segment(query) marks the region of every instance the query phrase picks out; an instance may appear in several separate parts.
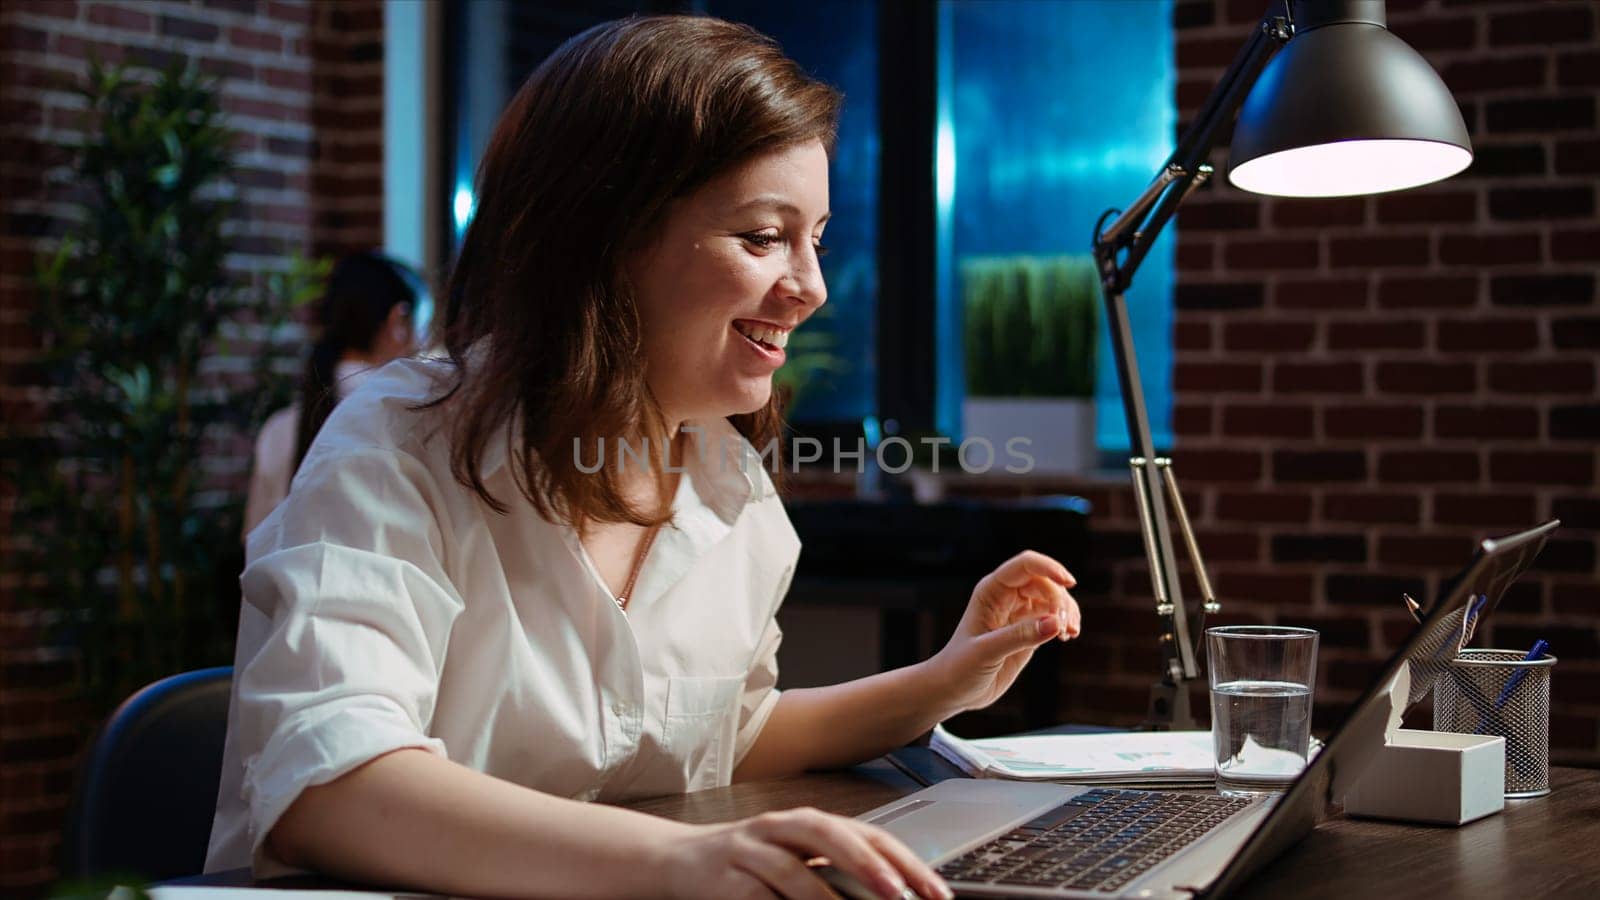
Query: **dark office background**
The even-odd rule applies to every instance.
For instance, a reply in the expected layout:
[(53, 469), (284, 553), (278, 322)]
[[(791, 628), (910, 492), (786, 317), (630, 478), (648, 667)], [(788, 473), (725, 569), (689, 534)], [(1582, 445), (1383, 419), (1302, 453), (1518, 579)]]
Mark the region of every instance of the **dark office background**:
[[(1176, 222), (1169, 336), (1172, 359), (1171, 423), (1176, 464), (1228, 621), (1311, 624), (1324, 635), (1315, 723), (1333, 722), (1408, 626), (1399, 595), (1430, 596), (1462, 561), (1473, 539), (1557, 516), (1567, 523), (1529, 576), (1511, 592), (1479, 645), (1521, 648), (1544, 636), (1557, 656), (1551, 742), (1557, 762), (1600, 764), (1600, 309), (1595, 305), (1600, 239), (1595, 202), (1600, 163), (1600, 11), (1583, 0), (1388, 0), (1390, 26), (1437, 67), (1461, 104), (1478, 156), (1470, 171), (1440, 184), (1396, 195), (1315, 201), (1262, 199), (1215, 183), (1192, 198)], [(250, 279), (281, 263), (280, 246), (331, 254), (382, 242), (383, 3), (372, 1), (231, 0), (128, 2), (21, 0), (0, 5), (0, 400), (7, 427), (36, 427), (38, 337), (28, 329), (33, 258), (57, 236), (70, 187), (50, 178), (81, 131), (82, 110), (55, 79), (81, 73), (90, 54), (148, 68), (189, 57), (223, 80), (224, 106), (241, 141), (237, 271)], [(933, 421), (936, 397), (907, 373), (932, 360), (932, 169), (935, 53), (933, 7), (890, 2), (828, 6), (815, 28), (861, 16), (840, 34), (837, 80), (850, 80), (857, 51), (904, 54), (905, 92), (872, 96), (870, 78), (846, 112), (847, 142), (878, 122), (880, 146), (857, 150), (859, 195), (835, 194), (836, 211), (893, 203), (913, 246), (886, 249), (881, 219), (835, 222), (829, 236), (881, 270), (860, 280), (848, 330), (865, 336), (833, 418), (894, 414)], [(70, 685), (80, 663), (70, 649), (43, 644), (37, 616), (21, 601), (30, 573), (0, 570), (0, 894), (39, 896), (52, 879), (60, 825), (91, 710), (74, 701)], [(1078, 566), (1086, 634), (1062, 654), (1060, 720), (1132, 724), (1141, 716), (1158, 662), (1150, 590), (1125, 474), (1113, 471), (1055, 478), (953, 480), (949, 493), (980, 498), (1070, 492), (1092, 501), (1092, 554)], [(1193, 115), (1265, 6), (1264, 0), (1180, 0), (1147, 5), (1171, 14), (1176, 124)], [(517, 5), (509, 79), (591, 18), (646, 7), (621, 2), (602, 7), (568, 3)], [(205, 477), (216, 492), (243, 490), (249, 446), (219, 446)], [(1061, 97), (1088, 122), (1116, 130), (1123, 119), (1096, 96)], [(12, 517), (11, 485), (0, 485), (0, 553), (29, 525)], [(855, 487), (821, 475), (796, 478), (797, 497), (838, 495)], [(1062, 252), (1082, 252), (1091, 221), (1061, 222)], [(729, 16), (762, 14), (763, 4), (698, 3)]]

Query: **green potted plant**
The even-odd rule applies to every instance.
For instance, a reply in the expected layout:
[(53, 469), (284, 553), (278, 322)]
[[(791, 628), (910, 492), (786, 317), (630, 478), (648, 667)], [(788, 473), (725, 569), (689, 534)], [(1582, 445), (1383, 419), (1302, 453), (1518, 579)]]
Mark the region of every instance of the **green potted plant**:
[(999, 459), (1015, 459), (1006, 449), (1013, 439), (1027, 440), (1013, 445), (1034, 458), (1033, 471), (1056, 473), (1084, 471), (1095, 465), (1094, 394), (1099, 312), (1098, 278), (1089, 256), (1030, 257), (968, 257), (959, 265), (963, 297), (966, 382), (963, 421), (965, 439), (982, 438), (991, 442)]
[[(294, 307), (315, 294), (326, 264), (299, 260), (263, 279), (264, 290), (248, 290), (227, 263), (232, 244), (224, 225), (235, 211), (231, 134), (225, 127), (215, 84), (189, 68), (167, 70), (150, 81), (95, 64), (80, 88), (91, 122), (70, 170), (80, 198), (70, 224), (37, 270), (38, 303), (32, 324), (41, 339), (41, 401), (35, 422), (6, 424), (6, 476), (17, 488), (15, 567), (26, 577), (20, 599), (46, 610), (51, 645), (77, 659), (78, 685), (94, 716), (150, 681), (176, 672), (229, 662), (237, 614), (241, 488), (209, 463), (225, 447), (244, 447), (267, 411), (289, 400), (292, 376), (275, 374), (276, 335)], [(252, 357), (233, 342), (253, 329), (262, 348)], [(215, 365), (224, 356), (248, 366)]]

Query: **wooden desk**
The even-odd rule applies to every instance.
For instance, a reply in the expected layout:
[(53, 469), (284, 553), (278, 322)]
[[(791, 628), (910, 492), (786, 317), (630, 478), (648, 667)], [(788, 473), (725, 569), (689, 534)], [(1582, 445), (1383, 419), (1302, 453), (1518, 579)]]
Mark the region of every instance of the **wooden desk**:
[[(1509, 801), (1505, 811), (1459, 828), (1420, 826), (1339, 817), (1327, 822), (1260, 873), (1235, 897), (1248, 898), (1378, 897), (1505, 898), (1600, 897), (1600, 770), (1553, 768), (1553, 794), (1533, 800)], [(678, 820), (697, 823), (719, 822), (804, 804), (851, 817), (913, 791), (919, 786), (881, 761), (846, 772), (809, 775), (774, 781), (743, 784), (632, 804), (633, 808)]]
[[(1381, 900), (1422, 897), (1468, 900), (1475, 898), (1592, 898), (1600, 895), (1600, 770), (1553, 768), (1553, 794), (1535, 800), (1513, 801), (1500, 813), (1459, 828), (1419, 826), (1341, 818), (1327, 822), (1260, 873), (1235, 898), (1377, 898)], [(714, 823), (797, 806), (810, 806), (851, 817), (916, 790), (918, 786), (882, 759), (849, 771), (743, 784), (629, 804), (636, 809), (687, 823)], [(253, 886), (248, 868), (168, 882), (217, 886)], [(312, 875), (254, 883), (258, 887), (315, 889), (355, 887)]]

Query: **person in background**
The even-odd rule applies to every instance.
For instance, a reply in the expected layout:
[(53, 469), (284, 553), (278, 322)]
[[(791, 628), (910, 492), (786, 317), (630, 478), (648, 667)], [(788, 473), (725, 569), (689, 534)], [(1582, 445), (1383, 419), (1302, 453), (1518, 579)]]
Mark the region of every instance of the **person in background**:
[(565, 43), (538, 67), (503, 113), (480, 164), (477, 207), (451, 276), (440, 332), (447, 357), (396, 359), (338, 404), (310, 449), (284, 503), (249, 536), (227, 737), (206, 871), (251, 866), (257, 879), (306, 870), (358, 883), (475, 897), (827, 900), (830, 891), (806, 864), (822, 856), (882, 897), (951, 898), (949, 887), (903, 843), (876, 825), (802, 808), (707, 826), (668, 821), (612, 804), (856, 764), (905, 744), (952, 715), (994, 703), (1041, 643), (1078, 636), (1082, 624), (1068, 569), (1043, 554), (1024, 550), (981, 579), (945, 648), (920, 663), (830, 687), (778, 690), (779, 609), (799, 562), (800, 542), (775, 489), (782, 467), (752, 458), (781, 437), (782, 418), (770, 384), (789, 338), (827, 299), (819, 258), (829, 213), (828, 164), (841, 99), (752, 29), (703, 16), (643, 16), (597, 26)]
[(269, 416), (255, 443), (253, 468), (246, 502), (242, 536), (247, 536), (286, 496), (293, 477), (318, 431), (339, 399), (354, 391), (370, 374), (390, 360), (411, 354), (415, 348), (413, 318), (426, 289), (420, 277), (405, 265), (373, 251), (347, 256), (333, 268), (326, 291), (315, 309), (315, 336), (301, 386), (299, 401)]

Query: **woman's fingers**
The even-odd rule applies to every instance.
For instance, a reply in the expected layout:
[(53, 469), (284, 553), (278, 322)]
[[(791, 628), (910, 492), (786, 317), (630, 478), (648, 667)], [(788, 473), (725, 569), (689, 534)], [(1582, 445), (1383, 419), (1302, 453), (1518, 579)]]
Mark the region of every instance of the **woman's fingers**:
[(1030, 603), (1029, 614), (1045, 613), (1055, 615), (1061, 623), (1059, 633), (1063, 640), (1078, 636), (1081, 630), (1081, 613), (1075, 600), (1064, 586), (1056, 581), (1041, 577), (1033, 577), (1024, 585), (1018, 588), (1018, 593)]
[[(876, 843), (867, 840), (864, 826), (849, 819), (829, 815), (810, 809), (798, 809), (766, 814), (752, 820), (756, 836), (788, 850), (792, 855), (825, 856), (838, 868), (853, 875), (876, 893), (886, 898), (898, 898), (906, 885), (908, 877), (920, 886), (943, 885), (936, 874), (907, 849), (891, 857), (880, 851)], [(943, 897), (949, 894), (937, 892), (929, 896)]]
[(913, 889), (920, 896), (929, 900), (951, 900), (953, 893), (941, 878), (907, 846), (887, 831), (873, 826), (862, 826), (869, 842), (880, 852), (890, 859), (907, 875)]
[(904, 877), (891, 863), (876, 852), (846, 819), (827, 815), (813, 809), (802, 808), (756, 817), (757, 835), (772, 843), (807, 857), (826, 856), (835, 866), (852, 874), (876, 893), (886, 898), (898, 898), (905, 886)]
[(820, 878), (811, 871), (801, 857), (787, 848), (749, 835), (740, 835), (735, 852), (735, 865), (759, 881), (775, 895), (791, 900), (834, 900), (835, 896)]
[(1024, 550), (1000, 565), (990, 576), (1008, 587), (1020, 587), (1032, 577), (1042, 577), (1056, 582), (1066, 587), (1075, 586), (1076, 580), (1062, 564), (1050, 557), (1033, 550)]

